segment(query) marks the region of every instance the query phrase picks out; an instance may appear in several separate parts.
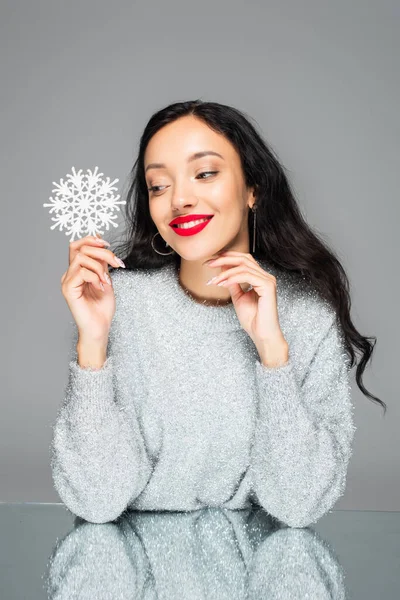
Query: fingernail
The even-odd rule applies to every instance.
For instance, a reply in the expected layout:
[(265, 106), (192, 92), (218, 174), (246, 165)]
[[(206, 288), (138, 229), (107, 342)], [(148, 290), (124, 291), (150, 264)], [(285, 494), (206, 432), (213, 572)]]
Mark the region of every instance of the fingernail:
[(95, 238), (95, 241), (106, 245), (109, 246), (111, 246), (111, 244), (107, 241), (101, 238)]
[(125, 264), (124, 263), (119, 257), (115, 257), (115, 258), (117, 262), (122, 268), (126, 268)]
[(206, 283), (206, 285), (210, 285), (218, 276), (216, 276), (212, 278)]

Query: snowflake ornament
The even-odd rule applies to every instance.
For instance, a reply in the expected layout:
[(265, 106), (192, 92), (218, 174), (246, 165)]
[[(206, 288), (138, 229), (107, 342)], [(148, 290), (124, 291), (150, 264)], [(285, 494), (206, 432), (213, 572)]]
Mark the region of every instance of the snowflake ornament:
[(120, 211), (119, 204), (126, 204), (126, 201), (118, 201), (120, 195), (115, 196), (113, 192), (118, 190), (114, 185), (119, 179), (110, 182), (110, 178), (102, 179), (103, 173), (97, 173), (98, 167), (96, 166), (94, 171), (87, 169), (88, 175), (81, 175), (82, 169), (77, 172), (72, 166), (72, 174), (67, 174), (65, 183), (62, 178), (59, 184), (52, 182), (57, 187), (51, 191), (56, 194), (56, 198), (50, 197), (51, 203), (44, 203), (42, 207), (51, 207), (49, 213), (56, 213), (57, 217), (51, 217), (55, 223), (49, 229), (53, 229), (58, 226), (60, 231), (66, 229), (65, 234), (71, 237), (70, 242), (74, 241), (75, 237), (79, 238), (89, 235), (104, 234), (102, 227), (106, 226), (108, 232), (110, 225), (119, 226), (114, 221), (118, 216), (111, 214), (116, 210)]

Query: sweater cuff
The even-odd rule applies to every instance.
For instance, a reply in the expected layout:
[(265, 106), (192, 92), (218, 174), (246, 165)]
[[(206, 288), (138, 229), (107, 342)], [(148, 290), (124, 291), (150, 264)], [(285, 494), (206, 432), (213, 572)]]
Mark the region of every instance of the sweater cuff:
[(90, 412), (93, 410), (98, 414), (106, 416), (113, 412), (114, 405), (113, 378), (113, 357), (109, 355), (100, 370), (89, 366), (84, 368), (79, 365), (76, 359), (69, 362), (70, 370), (70, 377), (69, 386), (73, 397), (78, 400), (82, 407)]
[(256, 364), (256, 382), (259, 395), (259, 413), (263, 423), (267, 423), (268, 427), (272, 428), (279, 422), (279, 430), (294, 419), (298, 419), (303, 413), (303, 408), (300, 402), (300, 393), (294, 372), (293, 363), (293, 358), (289, 356), (288, 362), (283, 365), (276, 367), (267, 367), (258, 360)]
[(269, 367), (263, 364), (259, 358), (256, 362), (256, 367), (257, 375), (266, 376), (263, 374), (271, 372), (274, 373), (278, 372), (283, 374), (292, 369), (293, 364), (291, 355), (289, 355), (287, 362), (282, 365), (274, 367)]

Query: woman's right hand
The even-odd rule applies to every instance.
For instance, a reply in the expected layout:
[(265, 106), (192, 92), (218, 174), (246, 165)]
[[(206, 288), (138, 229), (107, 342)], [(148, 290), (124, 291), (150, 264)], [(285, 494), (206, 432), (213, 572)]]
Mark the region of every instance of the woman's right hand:
[[(115, 267), (121, 267), (112, 251), (104, 247), (106, 242), (99, 237), (87, 236), (70, 243), (69, 250), (69, 266), (61, 279), (61, 290), (78, 327), (79, 336), (91, 341), (107, 341), (111, 324), (115, 311), (116, 305), (113, 287), (107, 280), (109, 276), (108, 265)], [(104, 292), (101, 287), (101, 283), (104, 287)]]

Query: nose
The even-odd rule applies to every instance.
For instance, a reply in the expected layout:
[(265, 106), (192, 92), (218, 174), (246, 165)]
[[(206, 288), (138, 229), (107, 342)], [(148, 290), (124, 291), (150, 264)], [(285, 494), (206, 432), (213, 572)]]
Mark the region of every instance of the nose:
[(172, 194), (171, 201), (171, 208), (173, 212), (178, 210), (182, 210), (182, 208), (191, 207), (197, 204), (198, 200), (193, 194), (189, 183), (185, 185), (185, 183), (180, 184), (176, 183)]
[(197, 205), (198, 201), (194, 196), (184, 196), (175, 194), (171, 202), (171, 210), (172, 214), (178, 213), (186, 210), (193, 211), (193, 207)]

